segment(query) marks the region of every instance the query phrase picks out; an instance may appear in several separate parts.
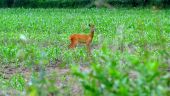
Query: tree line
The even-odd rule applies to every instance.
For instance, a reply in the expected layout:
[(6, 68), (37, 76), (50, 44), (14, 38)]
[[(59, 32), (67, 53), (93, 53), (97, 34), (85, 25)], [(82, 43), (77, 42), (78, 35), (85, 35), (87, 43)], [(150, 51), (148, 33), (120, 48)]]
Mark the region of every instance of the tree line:
[(9, 8), (13, 7), (17, 7), (34, 8), (39, 8), (37, 7), (46, 8), (63, 8), (68, 7), (72, 8), (85, 7), (109, 7), (113, 6), (128, 7), (141, 7), (150, 6), (165, 7), (169, 7), (170, 5), (170, 0), (0, 0), (0, 7), (9, 7)]

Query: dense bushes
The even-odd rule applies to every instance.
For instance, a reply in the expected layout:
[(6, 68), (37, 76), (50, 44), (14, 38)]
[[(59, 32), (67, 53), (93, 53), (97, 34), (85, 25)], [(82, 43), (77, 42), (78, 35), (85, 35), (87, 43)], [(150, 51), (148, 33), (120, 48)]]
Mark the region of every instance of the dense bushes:
[(0, 3), (0, 7), (33, 7), (33, 8), (37, 7), (48, 8), (46, 7), (50, 8), (48, 7), (52, 8), (57, 7), (59, 8), (68, 7), (76, 8), (74, 7), (86, 7), (86, 6), (91, 4), (95, 2), (94, 1), (99, 3), (103, 2), (101, 3), (107, 2), (113, 5), (114, 6), (130, 6), (135, 7), (139, 6), (154, 5), (162, 7), (166, 7), (170, 4), (170, 0), (1, 0)]
[(84, 6), (90, 2), (90, 0), (3, 0), (1, 1), (0, 2), (0, 7), (34, 7), (32, 8), (37, 7), (41, 7), (45, 8), (50, 7), (48, 8), (60, 7), (58, 8), (65, 7), (80, 7)]
[(130, 6), (135, 7), (139, 6), (154, 5), (161, 7), (167, 7), (168, 5), (169, 3), (170, 5), (170, 0), (108, 0), (109, 3), (113, 5), (117, 5), (121, 6), (119, 5), (124, 6)]

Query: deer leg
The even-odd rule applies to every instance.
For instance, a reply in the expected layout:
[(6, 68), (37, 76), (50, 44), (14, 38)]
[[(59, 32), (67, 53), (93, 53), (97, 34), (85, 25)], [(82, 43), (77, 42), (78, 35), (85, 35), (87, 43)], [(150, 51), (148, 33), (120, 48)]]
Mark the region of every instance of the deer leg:
[(71, 44), (67, 47), (72, 48), (73, 43), (71, 41)]
[(90, 43), (86, 43), (88, 53), (91, 53), (90, 48)]
[(71, 40), (70, 46), (69, 44), (69, 48), (73, 48), (73, 44), (74, 44)]
[(70, 40), (71, 42), (69, 46), (69, 48), (73, 48), (74, 40), (72, 37)]
[(77, 41), (75, 40), (71, 40), (71, 45), (70, 43), (69, 48), (75, 48), (77, 44)]

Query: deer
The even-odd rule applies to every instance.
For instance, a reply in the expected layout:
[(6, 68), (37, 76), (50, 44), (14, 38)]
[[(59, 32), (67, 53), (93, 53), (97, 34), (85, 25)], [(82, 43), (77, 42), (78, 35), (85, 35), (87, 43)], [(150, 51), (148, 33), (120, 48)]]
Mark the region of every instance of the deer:
[(91, 24), (89, 24), (90, 29), (90, 33), (88, 34), (72, 34), (69, 39), (70, 39), (71, 43), (70, 42), (69, 48), (73, 49), (74, 48), (78, 45), (76, 44), (84, 43), (82, 44), (86, 44), (87, 50), (90, 54), (91, 53), (90, 50), (90, 45), (93, 39), (95, 30), (95, 25)]

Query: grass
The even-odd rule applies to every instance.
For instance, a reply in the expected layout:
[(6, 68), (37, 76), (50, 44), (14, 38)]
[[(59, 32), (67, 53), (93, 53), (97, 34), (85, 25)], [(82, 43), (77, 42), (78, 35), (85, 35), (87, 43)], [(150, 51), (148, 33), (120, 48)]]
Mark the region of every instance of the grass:
[[(19, 91), (24, 91), (27, 85), (27, 81), (29, 81), (30, 77), (25, 76), (25, 71), (22, 70), (22, 68), (28, 68), (32, 71), (32, 67), (42, 66), (39, 64), (44, 64), (43, 66), (45, 67), (56, 64), (58, 70), (63, 69), (71, 69), (71, 67), (75, 65), (86, 66), (93, 70), (97, 70), (95, 64), (97, 65), (101, 63), (102, 66), (106, 64), (109, 66), (115, 63), (111, 62), (113, 57), (116, 62), (119, 62), (114, 70), (118, 69), (127, 72), (131, 70), (136, 70), (142, 74), (146, 72), (147, 68), (144, 69), (140, 62), (146, 63), (149, 70), (153, 68), (154, 64), (151, 63), (157, 61), (158, 65), (165, 70), (169, 70), (168, 67), (170, 66), (169, 57), (170, 48), (169, 44), (170, 38), (170, 26), (169, 28), (170, 23), (169, 18), (170, 10), (162, 10), (142, 9), (137, 9), (68, 9), (0, 9), (0, 27), (1, 25), (0, 32), (0, 63), (2, 67), (1, 71), (0, 80), (0, 90), (13, 89)], [(84, 46), (80, 46), (74, 50), (68, 50), (69, 40), (69, 35), (76, 33), (88, 33), (89, 31), (88, 24), (90, 23), (95, 24), (96, 28), (94, 39), (92, 45), (92, 62), (87, 56), (86, 51)], [(66, 83), (66, 89), (64, 94), (69, 94), (68, 90), (71, 90), (70, 87), (75, 87), (71, 84), (75, 84), (79, 85), (79, 83), (76, 83), (77, 78), (66, 82), (74, 82), (72, 83)], [(100, 69), (99, 74), (106, 71)], [(62, 80), (61, 80), (63, 84), (67, 80)], [(161, 74), (168, 74), (168, 72), (164, 72)], [(164, 88), (167, 89), (167, 85), (165, 84)], [(150, 70), (153, 72), (158, 72), (154, 70)], [(71, 71), (69, 71), (70, 74), (65, 77), (70, 76)], [(150, 77), (149, 73), (145, 73)], [(169, 82), (167, 78), (165, 81)], [(124, 65), (122, 67), (122, 61)], [(15, 70), (11, 70), (12, 67)], [(7, 77), (9, 79), (3, 79)], [(107, 70), (108, 68), (103, 67)], [(153, 79), (157, 82), (158, 80)], [(119, 75), (121, 76), (121, 72)]]

